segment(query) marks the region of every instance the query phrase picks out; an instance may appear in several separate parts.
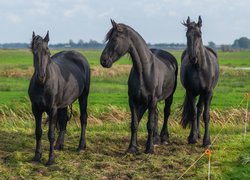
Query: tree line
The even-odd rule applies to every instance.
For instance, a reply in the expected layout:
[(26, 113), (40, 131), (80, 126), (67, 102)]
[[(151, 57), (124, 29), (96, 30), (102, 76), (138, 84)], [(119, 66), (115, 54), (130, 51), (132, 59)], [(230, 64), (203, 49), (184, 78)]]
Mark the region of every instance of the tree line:
[[(90, 49), (102, 49), (106, 46), (104, 42), (100, 43), (100, 42), (94, 40), (90, 40), (86, 42), (81, 39), (77, 42), (72, 41), (74, 40), (69, 40), (69, 42), (67, 43), (50, 44), (49, 47), (53, 49), (64, 49), (71, 48)], [(219, 50), (225, 51), (244, 50), (250, 50), (250, 40), (246, 37), (242, 37), (238, 39), (237, 39), (232, 43), (234, 44), (227, 44), (217, 45), (213, 42), (212, 41), (208, 43), (208, 46), (214, 49)], [(169, 49), (178, 50), (182, 50), (186, 48), (186, 44), (182, 43), (158, 43), (154, 44), (148, 43), (148, 46), (151, 48)], [(0, 44), (0, 48), (3, 49), (25, 49), (30, 47), (30, 44), (26, 43), (3, 43), (5, 44)]]

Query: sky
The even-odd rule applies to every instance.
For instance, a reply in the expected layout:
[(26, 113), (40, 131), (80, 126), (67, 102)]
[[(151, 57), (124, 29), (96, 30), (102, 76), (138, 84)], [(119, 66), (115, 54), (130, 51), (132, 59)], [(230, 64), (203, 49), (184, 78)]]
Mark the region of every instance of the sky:
[(0, 20), (1, 24), (0, 33), (0, 43), (11, 43), (16, 42), (29, 43), (33, 32), (44, 37), (49, 29), (51, 44), (60, 43), (67, 43), (70, 39), (77, 43), (81, 38), (85, 43), (92, 39), (102, 43), (107, 32), (111, 27), (110, 19), (114, 19), (118, 23), (123, 23), (129, 25), (139, 33), (148, 43), (186, 43), (185, 28), (181, 23), (190, 15), (191, 21), (197, 21), (200, 14), (202, 21), (202, 36), (204, 45), (211, 41), (217, 44), (232, 44), (234, 40), (242, 37), (246, 37), (250, 38), (250, 0), (0, 0)]

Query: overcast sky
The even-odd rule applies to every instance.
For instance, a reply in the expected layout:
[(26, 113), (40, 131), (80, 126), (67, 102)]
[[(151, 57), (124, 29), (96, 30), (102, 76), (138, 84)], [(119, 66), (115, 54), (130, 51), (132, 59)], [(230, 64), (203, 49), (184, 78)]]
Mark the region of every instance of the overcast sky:
[(164, 42), (169, 43), (186, 43), (185, 28), (181, 23), (184, 19), (185, 21), (189, 15), (192, 20), (197, 21), (199, 15), (201, 15), (203, 22), (202, 33), (203, 31), (203, 41), (205, 45), (210, 41), (220, 44), (232, 44), (235, 39), (244, 36), (250, 38), (250, 0), (123, 0), (125, 1), (117, 0), (0, 0), (0, 20), (1, 24), (0, 33), (0, 43), (15, 42), (30, 42), (33, 29), (36, 34), (44, 36), (49, 29), (50, 33), (50, 44), (69, 42), (70, 39), (77, 43), (79, 39), (86, 41), (92, 40), (103, 41), (106, 33), (111, 27), (110, 18), (122, 23), (129, 25), (142, 35), (146, 42), (155, 43), (160, 43)]

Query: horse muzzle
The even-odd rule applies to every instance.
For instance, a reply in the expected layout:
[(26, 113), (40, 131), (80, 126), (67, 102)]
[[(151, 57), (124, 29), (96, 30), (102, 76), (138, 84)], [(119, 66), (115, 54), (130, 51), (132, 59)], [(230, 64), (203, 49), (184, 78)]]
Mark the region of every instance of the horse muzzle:
[(107, 68), (110, 68), (112, 66), (112, 62), (110, 58), (105, 55), (102, 55), (100, 59), (101, 59), (100, 63), (103, 67)]

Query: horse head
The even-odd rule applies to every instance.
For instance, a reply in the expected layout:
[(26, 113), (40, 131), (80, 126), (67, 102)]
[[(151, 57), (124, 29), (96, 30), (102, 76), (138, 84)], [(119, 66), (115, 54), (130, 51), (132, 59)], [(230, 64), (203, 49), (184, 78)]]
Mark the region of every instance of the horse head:
[(104, 67), (110, 68), (114, 62), (127, 53), (129, 49), (131, 43), (129, 42), (131, 41), (128, 37), (128, 30), (125, 24), (118, 24), (113, 20), (111, 20), (112, 27), (107, 34), (105, 40), (108, 41), (102, 53), (100, 60), (101, 65)]
[(44, 39), (41, 36), (37, 35), (36, 36), (34, 32), (33, 31), (31, 44), (31, 48), (33, 55), (33, 59), (35, 71), (34, 73), (37, 79), (40, 83), (44, 83), (46, 78), (46, 69), (50, 59), (50, 52), (48, 47), (49, 37), (49, 32), (47, 32), (47, 34)]
[(198, 62), (198, 56), (200, 49), (201, 44), (202, 46), (202, 41), (201, 37), (202, 33), (201, 32), (202, 20), (200, 16), (197, 23), (193, 22), (191, 22), (189, 16), (188, 18), (185, 23), (184, 21), (182, 24), (187, 27), (186, 38), (187, 36), (187, 50), (189, 58), (192, 63), (197, 64)]

